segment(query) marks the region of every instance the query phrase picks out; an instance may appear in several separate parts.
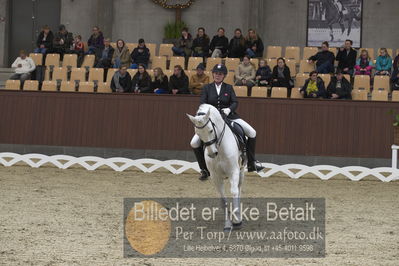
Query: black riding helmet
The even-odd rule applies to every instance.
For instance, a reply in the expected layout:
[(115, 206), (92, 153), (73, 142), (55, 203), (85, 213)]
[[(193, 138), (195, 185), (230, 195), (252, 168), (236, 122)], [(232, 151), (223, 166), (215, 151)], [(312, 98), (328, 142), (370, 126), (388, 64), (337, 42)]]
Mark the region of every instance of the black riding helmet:
[(225, 75), (227, 75), (228, 71), (225, 65), (223, 64), (217, 64), (217, 66), (216, 64), (212, 70), (212, 73), (216, 73), (217, 72), (221, 73)]

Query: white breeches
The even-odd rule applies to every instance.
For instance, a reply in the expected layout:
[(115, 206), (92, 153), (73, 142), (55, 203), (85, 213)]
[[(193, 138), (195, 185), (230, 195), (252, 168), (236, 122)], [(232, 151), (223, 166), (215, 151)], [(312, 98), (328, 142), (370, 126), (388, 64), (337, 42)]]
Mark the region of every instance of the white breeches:
[[(239, 124), (243, 129), (246, 136), (250, 138), (255, 138), (256, 136), (256, 132), (254, 128), (242, 119), (234, 119), (236, 120), (231, 120)], [(192, 148), (199, 148), (201, 145), (201, 141), (198, 135), (195, 134), (192, 139), (190, 144)]]

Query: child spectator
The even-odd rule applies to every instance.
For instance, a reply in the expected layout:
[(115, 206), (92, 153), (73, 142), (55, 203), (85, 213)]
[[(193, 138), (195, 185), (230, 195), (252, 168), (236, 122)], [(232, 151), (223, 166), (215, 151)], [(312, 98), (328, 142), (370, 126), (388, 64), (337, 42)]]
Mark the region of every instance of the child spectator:
[(380, 51), (380, 55), (377, 57), (376, 62), (376, 71), (375, 75), (390, 75), (391, 73), (392, 63), (392, 59), (388, 53), (386, 48), (381, 48)]
[(270, 82), (272, 77), (272, 73), (270, 67), (267, 65), (266, 60), (262, 59), (259, 62), (259, 67), (256, 73), (256, 78), (255, 78), (257, 86), (268, 86)]
[(83, 44), (81, 35), (76, 35), (73, 43), (73, 47), (72, 51), (73, 53), (78, 55), (78, 59), (77, 66), (79, 67), (82, 65), (84, 56), (84, 42)]
[(367, 50), (363, 49), (359, 57), (356, 62), (355, 69), (355, 75), (366, 75), (371, 76), (371, 74), (373, 67), (373, 63), (369, 55)]

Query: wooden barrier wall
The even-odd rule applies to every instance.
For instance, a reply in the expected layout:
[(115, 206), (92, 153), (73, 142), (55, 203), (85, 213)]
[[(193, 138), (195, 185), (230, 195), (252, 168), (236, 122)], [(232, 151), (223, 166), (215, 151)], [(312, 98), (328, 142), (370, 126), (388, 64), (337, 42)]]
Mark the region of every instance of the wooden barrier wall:
[[(199, 98), (195, 96), (103, 94), (44, 92), (0, 91), (0, 144), (24, 144), (139, 149), (166, 150), (190, 150), (189, 143), (194, 131), (191, 123), (185, 115), (187, 113), (194, 114), (198, 107)], [(399, 103), (389, 102), (372, 102), (299, 99), (273, 99), (239, 98), (238, 113), (256, 129), (258, 134), (257, 153), (270, 154), (332, 156), (381, 158), (390, 158), (390, 147), (393, 142), (392, 116), (388, 113), (392, 109), (399, 111)]]

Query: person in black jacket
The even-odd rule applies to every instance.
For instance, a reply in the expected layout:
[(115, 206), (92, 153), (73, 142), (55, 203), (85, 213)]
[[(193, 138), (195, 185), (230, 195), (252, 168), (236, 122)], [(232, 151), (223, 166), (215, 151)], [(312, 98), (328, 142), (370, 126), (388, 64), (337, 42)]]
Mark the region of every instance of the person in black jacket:
[(197, 35), (193, 42), (192, 46), (193, 54), (194, 57), (202, 57), (204, 58), (208, 56), (209, 54), (209, 49), (210, 41), (209, 37), (205, 34), (205, 30), (203, 27), (199, 27), (197, 31)]
[(238, 27), (235, 31), (234, 36), (230, 41), (228, 50), (228, 54), (229, 58), (243, 58), (245, 54), (246, 46), (246, 42), (244, 37), (243, 37), (241, 29), (238, 29)]
[(261, 58), (263, 57), (264, 47), (262, 39), (259, 36), (254, 29), (249, 29), (247, 38), (246, 39), (246, 54), (250, 56), (251, 58), (255, 58), (256, 57)]
[(111, 39), (107, 38), (105, 39), (104, 40), (104, 47), (99, 56), (96, 60), (95, 67), (98, 68), (102, 68), (107, 69), (111, 67), (112, 63), (111, 64), (113, 56), (115, 50), (114, 49), (110, 44), (110, 40)]
[(53, 46), (53, 42), (54, 36), (48, 25), (45, 25), (39, 35), (36, 42), (37, 48), (34, 49), (34, 53), (39, 53), (46, 54), (47, 51), (51, 51), (51, 50)]
[(163, 73), (162, 69), (158, 67), (154, 69), (154, 77), (151, 83), (151, 89), (154, 93), (159, 94), (165, 94), (169, 93), (168, 81), (168, 77)]
[(72, 44), (73, 44), (73, 35), (72, 33), (67, 31), (65, 26), (64, 25), (60, 25), (59, 27), (59, 31), (55, 34), (53, 41), (53, 47), (52, 52), (60, 54), (60, 59), (62, 62), (64, 54), (69, 53), (70, 53)]
[(140, 38), (138, 43), (138, 47), (137, 47), (132, 51), (131, 55), (132, 63), (131, 68), (133, 69), (137, 69), (139, 64), (143, 64), (147, 69), (150, 57), (150, 52), (148, 48), (146, 47), (144, 39)]
[(143, 64), (139, 64), (138, 66), (138, 70), (137, 72), (132, 79), (131, 88), (131, 92), (138, 93), (150, 93), (154, 92), (151, 89), (151, 78)]
[(333, 76), (327, 88), (327, 94), (330, 99), (352, 99), (351, 95), (352, 87), (349, 81), (344, 77), (342, 72), (338, 70), (334, 78)]
[(293, 85), (291, 78), (290, 68), (286, 65), (285, 59), (281, 57), (277, 59), (277, 65), (273, 68), (272, 79), (272, 87), (286, 87), (289, 91), (292, 89)]
[(119, 69), (114, 75), (111, 82), (111, 88), (113, 92), (124, 93), (129, 92), (131, 88), (131, 77), (129, 73), (127, 71), (127, 67), (120, 67)]
[(272, 73), (270, 67), (267, 65), (266, 60), (262, 59), (259, 62), (259, 67), (256, 73), (255, 81), (256, 81), (257, 86), (267, 86), (270, 84), (272, 77)]
[[(251, 172), (256, 171), (258, 172), (265, 168), (262, 165), (258, 164), (255, 158), (256, 134), (255, 129), (242, 119), (239, 116), (236, 112), (238, 106), (238, 102), (234, 90), (232, 86), (223, 82), (225, 77), (227, 76), (227, 69), (223, 64), (219, 64), (214, 67), (212, 71), (214, 82), (203, 87), (200, 100), (200, 104), (208, 104), (212, 105), (220, 111), (222, 115), (240, 125), (243, 129), (246, 136), (248, 137), (246, 151), (247, 149), (248, 167), (248, 171)], [(204, 150), (202, 146), (202, 142), (198, 135), (194, 135), (191, 141), (191, 145), (195, 154), (201, 170), (201, 175), (200, 180), (205, 180), (209, 177), (209, 172), (206, 166), (204, 155)]]
[(183, 69), (181, 65), (178, 65), (174, 66), (174, 74), (170, 77), (169, 84), (169, 93), (174, 94), (190, 94), (189, 89), (189, 80)]
[(225, 35), (225, 31), (222, 27), (218, 29), (218, 34), (214, 36), (210, 44), (210, 49), (212, 53), (211, 56), (213, 58), (221, 57), (225, 57), (227, 52), (229, 43), (227, 38)]
[(309, 73), (310, 78), (306, 80), (304, 85), (301, 89), (300, 92), (304, 97), (305, 98), (326, 98), (326, 92), (324, 82), (319, 76), (318, 78), (318, 74), (315, 70)]
[(353, 41), (351, 40), (346, 40), (345, 43), (344, 47), (341, 47), (337, 55), (336, 59), (339, 63), (338, 64), (338, 69), (344, 74), (348, 74), (353, 75), (354, 73), (354, 68), (356, 64), (357, 52), (357, 51), (352, 48)]
[(323, 74), (333, 73), (334, 71), (334, 67), (335, 55), (331, 52), (329, 50), (329, 43), (325, 41), (325, 42), (322, 43), (322, 50), (315, 55), (310, 57), (308, 60), (313, 61), (317, 61), (316, 64), (317, 68), (317, 72)]

